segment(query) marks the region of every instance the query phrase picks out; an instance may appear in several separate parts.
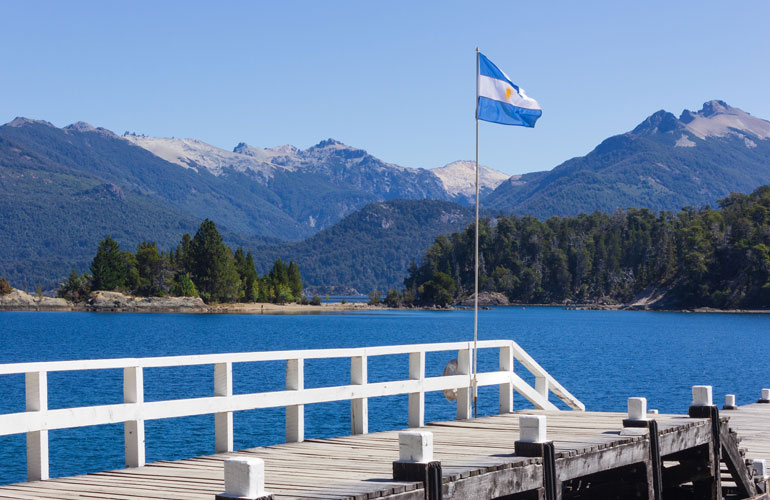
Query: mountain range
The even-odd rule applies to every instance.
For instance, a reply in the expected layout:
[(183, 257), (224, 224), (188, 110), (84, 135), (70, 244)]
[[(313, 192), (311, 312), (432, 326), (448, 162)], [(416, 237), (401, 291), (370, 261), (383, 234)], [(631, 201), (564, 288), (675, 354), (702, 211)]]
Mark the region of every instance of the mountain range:
[(486, 208), (513, 214), (530, 215), (542, 218), (554, 215), (571, 216), (596, 210), (607, 212), (632, 207), (660, 210), (677, 210), (685, 206), (699, 207), (714, 203), (734, 192), (749, 193), (760, 185), (770, 183), (770, 122), (755, 117), (722, 101), (707, 101), (697, 113), (684, 109), (679, 118), (663, 109), (654, 113), (629, 132), (608, 138), (585, 156), (568, 160), (551, 170), (511, 177), (482, 201)]
[[(33, 287), (38, 280), (47, 288), (54, 287), (73, 267), (85, 271), (99, 241), (109, 233), (129, 250), (144, 240), (155, 240), (162, 249), (176, 245), (183, 232), (193, 233), (204, 217), (216, 221), (228, 244), (254, 250), (258, 267), (266, 268), (274, 257), (304, 261), (303, 275), (308, 285), (354, 287), (361, 291), (399, 285), (410, 261), (418, 259), (435, 235), (460, 229), (470, 221), (474, 189), (474, 163), (461, 161), (430, 170), (404, 167), (379, 160), (366, 152), (329, 138), (303, 151), (290, 145), (264, 149), (240, 142), (231, 152), (195, 139), (158, 138), (128, 133), (121, 135), (81, 122), (60, 129), (45, 121), (18, 118), (0, 127), (0, 274), (17, 286)], [(761, 184), (770, 184), (770, 123), (720, 101), (709, 101), (697, 113), (686, 110), (678, 117), (665, 111), (656, 112), (631, 131), (607, 139), (585, 156), (569, 160), (551, 170), (511, 177), (483, 166), (480, 173), (482, 204), (489, 214), (504, 213), (545, 217), (633, 207), (667, 210), (711, 204), (732, 192), (749, 192)]]

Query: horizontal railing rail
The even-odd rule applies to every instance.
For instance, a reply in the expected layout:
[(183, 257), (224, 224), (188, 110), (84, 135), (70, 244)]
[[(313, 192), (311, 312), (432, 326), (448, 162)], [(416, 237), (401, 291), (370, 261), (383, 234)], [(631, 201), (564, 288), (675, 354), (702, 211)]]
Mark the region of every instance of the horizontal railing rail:
[[(286, 442), (304, 441), (304, 405), (345, 400), (351, 401), (351, 433), (358, 434), (368, 433), (368, 398), (408, 394), (408, 427), (424, 426), (425, 392), (451, 390), (457, 393), (457, 419), (471, 418), (472, 384), (471, 362), (473, 342), (455, 342), (357, 348), (253, 352), (161, 357), (19, 363), (0, 365), (0, 375), (25, 374), (26, 412), (0, 415), (0, 435), (27, 434), (27, 480), (47, 479), (49, 475), (48, 454), (48, 430), (118, 423), (124, 423), (125, 459), (127, 467), (138, 467), (145, 463), (144, 422), (149, 420), (209, 414), (215, 414), (215, 448), (217, 453), (233, 451), (233, 412), (278, 407), (286, 407)], [(517, 392), (539, 409), (558, 410), (549, 400), (550, 392), (573, 410), (585, 410), (584, 405), (564, 388), (517, 344), (509, 340), (478, 341), (478, 349), (499, 349), (499, 370), (477, 373), (477, 386), (499, 386), (499, 412), (513, 412), (513, 395)], [(123, 403), (48, 410), (47, 374), (52, 372), (123, 369)], [(214, 365), (214, 396), (156, 401), (144, 401), (144, 368)], [(286, 361), (286, 390), (233, 395), (233, 363), (250, 363), (268, 361)], [(350, 384), (327, 387), (305, 388), (304, 361), (312, 359), (334, 359), (347, 358), (351, 359)], [(368, 382), (368, 357), (409, 354), (409, 379), (381, 382)], [(426, 352), (458, 351), (456, 375), (425, 377)], [(514, 371), (514, 359), (535, 377), (534, 388)]]

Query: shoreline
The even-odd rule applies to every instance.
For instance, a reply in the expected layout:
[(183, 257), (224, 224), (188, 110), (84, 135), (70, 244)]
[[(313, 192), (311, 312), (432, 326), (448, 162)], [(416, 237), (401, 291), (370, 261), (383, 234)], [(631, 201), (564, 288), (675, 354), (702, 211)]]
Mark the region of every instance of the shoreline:
[[(0, 304), (0, 312), (76, 312), (99, 313), (142, 313), (165, 314), (234, 314), (257, 315), (296, 315), (350, 312), (401, 311), (455, 311), (473, 309), (466, 307), (435, 308), (431, 307), (400, 307), (396, 308), (379, 305), (370, 305), (366, 303), (333, 303), (317, 305), (306, 305), (295, 303), (284, 304), (262, 303), (230, 303), (224, 304), (204, 305), (200, 307), (118, 307), (93, 307), (86, 304), (69, 304), (65, 306), (37, 305), (12, 305)], [(630, 308), (623, 306), (594, 306), (586, 305), (566, 307), (562, 304), (511, 304), (509, 305), (499, 305), (481, 306), (480, 310), (502, 307), (520, 308), (535, 307), (558, 307), (575, 311), (615, 311), (675, 313), (712, 314), (718, 313), (727, 314), (770, 314), (770, 310), (732, 309), (725, 310), (705, 307), (682, 309), (652, 309)]]
[[(38, 297), (19, 290), (14, 290), (10, 293), (0, 297), (0, 311), (77, 312), (116, 312), (159, 313), (214, 314), (252, 314), (291, 315), (398, 310), (402, 311), (417, 310), (464, 310), (473, 309), (467, 304), (457, 304), (448, 308), (428, 307), (388, 307), (383, 304), (371, 305), (365, 302), (323, 303), (317, 305), (293, 303), (282, 304), (266, 303), (241, 303), (207, 304), (197, 297), (139, 297), (129, 296), (116, 292), (97, 291), (92, 293), (87, 302), (75, 303), (60, 298)], [(503, 304), (493, 301), (486, 303), (482, 301), (479, 305), (481, 309), (488, 309), (492, 307), (517, 307), (524, 310), (528, 307), (560, 307), (567, 310), (641, 311), (654, 312), (752, 314), (770, 314), (769, 309), (719, 309), (706, 307), (677, 309), (656, 308), (639, 304), (566, 304), (562, 303), (540, 304)]]

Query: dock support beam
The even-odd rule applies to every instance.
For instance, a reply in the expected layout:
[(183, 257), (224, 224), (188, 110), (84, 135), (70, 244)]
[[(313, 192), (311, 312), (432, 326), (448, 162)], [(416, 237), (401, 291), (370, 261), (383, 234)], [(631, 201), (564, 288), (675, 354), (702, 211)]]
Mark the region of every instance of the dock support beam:
[[(26, 432), (27, 458), (27, 480), (32, 481), (49, 479), (48, 430)], [(48, 410), (47, 371), (25, 373), (26, 412), (44, 412)]]
[[(421, 387), (420, 392), (409, 393), (408, 406), (408, 427), (413, 428), (424, 427), (425, 394)], [(425, 352), (414, 352), (409, 354), (409, 379), (423, 381), (425, 377)]]
[(650, 458), (652, 491), (651, 500), (661, 500), (663, 488), (662, 473), (662, 461), (660, 453), (660, 437), (656, 420), (650, 419), (647, 424), (649, 430), (650, 452)]
[[(215, 414), (215, 449), (216, 453), (224, 453), (233, 451), (233, 416), (232, 412), (220, 412)], [(214, 395), (220, 397), (229, 397), (233, 395), (232, 371), (232, 363), (227, 362), (214, 364)]]
[[(285, 424), (286, 442), (300, 442), (304, 441), (304, 405), (292, 405), (286, 406), (285, 413), (286, 422)], [(287, 360), (286, 373), (286, 390), (304, 390), (304, 359)]]
[(123, 379), (124, 403), (128, 404), (132, 403), (137, 406), (136, 419), (124, 422), (125, 463), (127, 467), (140, 467), (145, 465), (145, 431), (144, 420), (141, 415), (141, 407), (144, 401), (143, 375), (143, 371), (142, 367), (126, 367), (123, 371)]
[[(351, 399), (351, 434), (368, 434), (368, 402), (367, 398)], [(351, 385), (365, 385), (367, 382), (367, 357), (365, 356), (355, 356), (351, 358)]]
[(713, 477), (702, 481), (693, 481), (693, 486), (697, 497), (712, 500), (721, 500), (722, 496), (720, 463), (721, 459), (720, 421), (718, 408), (713, 404), (712, 391), (712, 386), (692, 386), (693, 402), (688, 411), (688, 415), (692, 418), (709, 418), (711, 422), (711, 442), (709, 448), (708, 459)]

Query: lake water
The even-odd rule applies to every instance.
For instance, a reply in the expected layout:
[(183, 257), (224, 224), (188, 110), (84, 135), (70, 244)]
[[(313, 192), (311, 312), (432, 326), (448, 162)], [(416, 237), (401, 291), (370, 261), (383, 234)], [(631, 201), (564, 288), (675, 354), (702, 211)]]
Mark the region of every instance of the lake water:
[[(713, 384), (715, 403), (721, 405), (725, 393), (736, 393), (738, 405), (756, 401), (763, 387), (770, 387), (770, 371), (765, 360), (770, 349), (770, 314), (699, 314), (610, 311), (573, 311), (544, 307), (510, 307), (479, 311), (479, 339), (514, 339), (590, 410), (625, 411), (628, 396), (647, 396), (649, 408), (684, 413), (691, 401), (691, 385)], [(0, 317), (0, 363), (95, 358), (137, 357), (313, 348), (331, 348), (472, 340), (473, 311), (386, 311), (365, 313), (285, 316), (1, 312)], [(51, 477), (123, 467), (123, 430), (121, 424), (49, 432)], [(214, 416), (146, 421), (146, 461), (181, 458), (214, 453)], [(49, 408), (122, 403), (122, 371), (49, 373)], [(146, 401), (212, 395), (212, 367), (199, 367), (146, 369), (144, 376)], [(235, 413), (235, 449), (283, 442), (284, 414), (283, 408)], [(349, 401), (306, 406), (306, 438), (349, 434)], [(285, 362), (234, 365), (234, 393), (240, 393), (283, 389)], [(407, 396), (369, 399), (370, 432), (407, 426)], [(0, 436), (0, 484), (22, 481), (26, 478), (25, 436)], [(349, 383), (349, 360), (306, 360), (306, 388)], [(0, 376), (0, 413), (24, 411), (24, 375)], [(407, 355), (370, 358), (369, 381), (408, 377)], [(455, 406), (438, 393), (426, 394), (426, 421), (454, 419)], [(479, 389), (479, 415), (494, 414), (497, 408), (497, 387)], [(439, 376), (453, 352), (428, 354), (426, 375)], [(497, 369), (497, 353), (481, 351), (478, 371)], [(530, 407), (518, 394), (514, 399), (516, 408)]]

